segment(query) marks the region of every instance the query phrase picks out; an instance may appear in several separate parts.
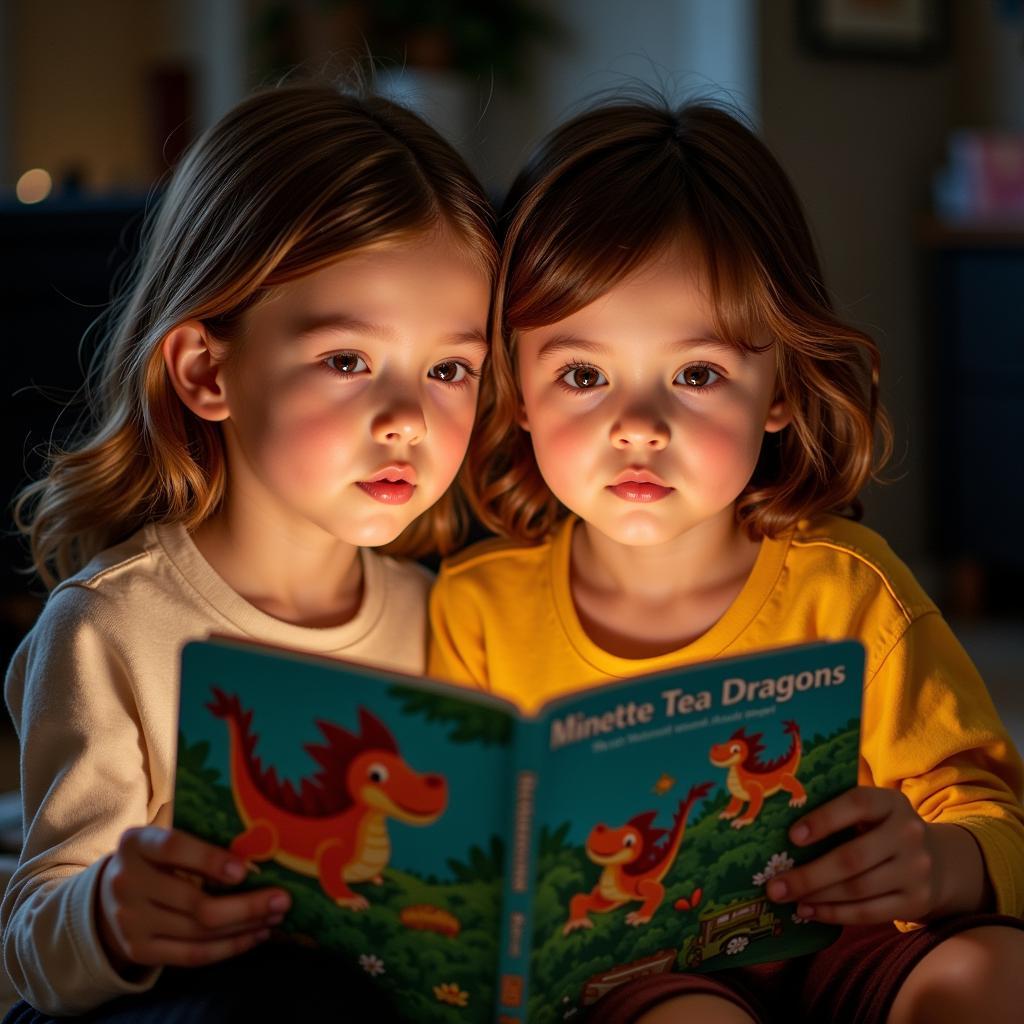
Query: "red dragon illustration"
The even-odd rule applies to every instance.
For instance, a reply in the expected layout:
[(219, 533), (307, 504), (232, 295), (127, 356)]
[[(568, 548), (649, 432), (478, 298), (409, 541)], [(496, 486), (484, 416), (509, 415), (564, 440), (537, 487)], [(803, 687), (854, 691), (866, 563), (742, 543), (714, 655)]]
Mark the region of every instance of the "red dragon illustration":
[[(765, 799), (782, 790), (792, 795), (788, 805), (795, 807), (802, 806), (807, 800), (805, 789), (796, 777), (802, 751), (799, 727), (794, 720), (784, 722), (784, 732), (791, 736), (790, 749), (780, 757), (768, 763), (761, 762), (760, 755), (764, 750), (760, 733), (746, 734), (742, 726), (725, 742), (712, 745), (710, 753), (710, 762), (717, 767), (728, 768), (727, 786), (732, 799), (718, 817), (727, 820), (732, 819), (732, 828), (739, 828), (749, 825), (758, 817)], [(749, 802), (745, 814), (737, 817), (745, 802)]]
[(417, 773), (404, 761), (388, 728), (366, 709), (360, 707), (358, 735), (326, 721), (316, 721), (326, 741), (325, 745), (307, 744), (303, 747), (321, 767), (313, 779), (302, 779), (297, 792), (290, 781), (279, 781), (275, 767), (264, 768), (254, 752), (258, 736), (251, 731), (252, 711), (244, 711), (237, 696), (211, 688), (214, 700), (206, 706), (214, 715), (225, 720), (229, 729), (231, 786), (236, 808), (245, 828), (231, 843), (231, 851), (250, 863), (273, 859), (290, 869), (318, 879), (324, 891), (340, 906), (362, 911), (370, 904), (348, 886), (352, 883), (371, 882), (382, 885), (382, 872), (390, 860), (391, 848), (386, 821), (388, 817), (412, 825), (429, 825), (443, 813), (447, 802), (447, 783), (442, 775)]
[(713, 785), (708, 782), (691, 788), (686, 798), (680, 801), (670, 830), (651, 827), (658, 811), (649, 811), (635, 816), (620, 828), (609, 828), (603, 824), (596, 824), (588, 837), (585, 848), (588, 858), (603, 869), (597, 884), (589, 893), (578, 893), (571, 898), (569, 919), (563, 927), (563, 936), (577, 929), (594, 927), (588, 912), (605, 913), (631, 902), (641, 902), (642, 906), (626, 915), (626, 923), (633, 926), (648, 923), (664, 899), (665, 890), (662, 881), (674, 862), (682, 845), (688, 815), (694, 803), (705, 796)]

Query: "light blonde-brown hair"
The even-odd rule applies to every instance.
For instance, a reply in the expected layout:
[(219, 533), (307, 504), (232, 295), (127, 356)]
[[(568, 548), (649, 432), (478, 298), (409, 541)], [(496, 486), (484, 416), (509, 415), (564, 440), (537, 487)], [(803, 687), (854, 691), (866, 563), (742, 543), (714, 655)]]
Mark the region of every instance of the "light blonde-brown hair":
[(891, 429), (878, 397), (880, 356), (871, 337), (839, 321), (825, 289), (810, 232), (793, 186), (770, 151), (736, 116), (711, 103), (693, 103), (674, 109), (661, 99), (646, 97), (603, 104), (566, 122), (547, 137), (509, 191), (498, 226), (504, 236), (492, 316), (492, 346), (481, 389), (478, 425), (461, 478), (477, 515), (489, 529), (527, 541), (543, 539), (567, 513), (540, 475), (528, 433), (517, 424), (520, 396), (516, 374), (516, 340), (518, 331), (552, 324), (585, 307), (671, 244), (684, 248), (705, 272), (719, 336), (749, 351), (766, 335), (776, 343), (778, 392), (792, 412), (792, 423), (778, 434), (766, 434), (754, 476), (737, 500), (737, 518), (751, 537), (774, 536), (802, 519), (826, 511), (860, 517), (859, 490), (891, 450)]
[[(162, 359), (161, 341), (172, 328), (190, 319), (201, 320), (218, 340), (232, 342), (242, 316), (274, 287), (317, 270), (367, 244), (413, 236), (443, 227), (492, 278), (498, 257), (490, 205), (478, 182), (452, 147), (416, 115), (388, 100), (319, 83), (295, 83), (252, 94), (197, 140), (172, 175), (168, 188), (144, 227), (141, 254), (129, 284), (112, 309), (111, 326), (90, 372), (87, 423), (73, 443), (50, 453), (45, 476), (22, 490), (15, 505), (15, 523), (29, 536), (35, 568), (48, 587), (74, 572), (100, 550), (124, 539), (147, 522), (180, 522), (192, 530), (218, 507), (225, 489), (225, 457), (220, 427), (188, 412), (172, 388)], [(460, 533), (464, 519), (454, 489), (388, 548), (404, 555), (451, 549)]]

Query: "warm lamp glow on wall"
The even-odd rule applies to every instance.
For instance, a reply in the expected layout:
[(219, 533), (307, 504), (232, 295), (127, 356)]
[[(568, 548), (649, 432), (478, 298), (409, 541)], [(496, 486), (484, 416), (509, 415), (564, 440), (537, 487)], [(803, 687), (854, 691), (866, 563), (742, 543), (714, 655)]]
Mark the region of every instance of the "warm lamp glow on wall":
[(18, 180), (15, 189), (18, 200), (26, 205), (42, 201), (50, 194), (52, 187), (52, 178), (46, 170), (38, 168), (26, 171)]

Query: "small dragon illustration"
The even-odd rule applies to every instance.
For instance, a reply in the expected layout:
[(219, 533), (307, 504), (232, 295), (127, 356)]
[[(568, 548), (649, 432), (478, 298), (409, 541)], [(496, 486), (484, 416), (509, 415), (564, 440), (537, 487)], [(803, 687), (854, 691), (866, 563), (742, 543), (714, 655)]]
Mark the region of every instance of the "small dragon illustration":
[(597, 884), (589, 893), (578, 893), (571, 898), (569, 919), (563, 927), (563, 936), (577, 929), (594, 927), (588, 912), (605, 913), (630, 902), (641, 902), (642, 906), (626, 915), (628, 925), (640, 925), (648, 922), (663, 901), (665, 891), (662, 881), (674, 862), (682, 845), (688, 814), (696, 801), (706, 796), (713, 784), (709, 782), (691, 788), (686, 798), (680, 801), (670, 829), (653, 828), (652, 823), (658, 812), (650, 811), (636, 815), (620, 828), (609, 828), (603, 824), (596, 824), (588, 837), (585, 848), (588, 858), (603, 869)]
[(264, 768), (254, 751), (258, 738), (251, 730), (252, 712), (243, 710), (238, 697), (212, 687), (213, 701), (206, 706), (214, 715), (225, 720), (229, 729), (231, 786), (236, 808), (246, 829), (232, 840), (231, 851), (249, 862), (275, 860), (290, 869), (318, 879), (325, 893), (341, 906), (360, 911), (369, 906), (367, 899), (351, 890), (348, 883), (371, 882), (382, 885), (382, 872), (390, 860), (391, 848), (386, 821), (388, 817), (412, 825), (429, 825), (443, 813), (447, 802), (447, 784), (443, 775), (417, 773), (404, 761), (388, 728), (366, 709), (360, 707), (358, 735), (326, 721), (316, 721), (327, 742), (323, 745), (307, 744), (303, 747), (321, 767), (313, 779), (303, 779), (297, 792), (290, 781), (279, 781), (275, 767)]
[[(718, 817), (725, 820), (732, 819), (732, 828), (740, 828), (749, 825), (758, 817), (766, 798), (782, 790), (791, 794), (790, 807), (800, 807), (806, 802), (806, 791), (796, 777), (802, 751), (799, 727), (794, 720), (784, 722), (784, 732), (791, 736), (790, 749), (778, 758), (766, 764), (759, 759), (764, 748), (760, 741), (762, 733), (746, 734), (742, 726), (726, 742), (712, 745), (710, 753), (710, 762), (717, 767), (728, 768), (726, 785), (732, 799)], [(745, 802), (749, 802), (745, 814), (737, 817)]]

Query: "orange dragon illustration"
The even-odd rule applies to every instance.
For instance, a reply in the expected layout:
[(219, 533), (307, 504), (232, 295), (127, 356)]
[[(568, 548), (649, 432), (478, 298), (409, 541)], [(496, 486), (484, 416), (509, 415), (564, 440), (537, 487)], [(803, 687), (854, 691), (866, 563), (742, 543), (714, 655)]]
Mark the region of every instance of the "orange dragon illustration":
[(665, 890), (662, 881), (674, 862), (682, 845), (688, 814), (696, 801), (706, 796), (713, 784), (709, 782), (691, 788), (686, 798), (680, 801), (671, 829), (652, 828), (652, 823), (658, 812), (650, 811), (635, 816), (620, 828), (609, 828), (603, 824), (596, 824), (588, 837), (585, 849), (589, 859), (603, 868), (598, 884), (588, 893), (577, 893), (570, 901), (569, 919), (563, 927), (563, 936), (577, 929), (594, 927), (588, 912), (605, 913), (630, 902), (641, 902), (642, 906), (626, 915), (626, 923), (633, 926), (648, 923), (664, 899)]
[[(784, 722), (784, 732), (791, 736), (790, 750), (774, 760), (765, 764), (759, 758), (764, 748), (760, 741), (762, 733), (746, 734), (744, 728), (738, 729), (726, 742), (712, 745), (710, 753), (710, 762), (717, 767), (728, 769), (726, 785), (732, 799), (718, 817), (725, 820), (732, 820), (732, 828), (740, 828), (749, 825), (758, 817), (766, 798), (782, 790), (790, 794), (789, 806), (798, 807), (806, 803), (806, 791), (796, 777), (802, 751), (799, 727), (794, 720)], [(737, 817), (745, 802), (749, 802), (745, 813)]]
[(252, 711), (244, 711), (237, 697), (212, 687), (214, 700), (206, 706), (214, 715), (225, 720), (229, 729), (231, 786), (236, 808), (246, 828), (231, 843), (231, 851), (249, 862), (275, 860), (290, 869), (318, 879), (324, 891), (339, 905), (356, 911), (366, 909), (368, 901), (349, 887), (350, 883), (371, 882), (382, 885), (382, 873), (390, 858), (391, 848), (386, 818), (413, 825), (429, 825), (443, 813), (447, 802), (447, 783), (442, 775), (417, 773), (405, 762), (389, 729), (367, 710), (359, 707), (359, 734), (355, 734), (329, 722), (316, 721), (327, 742), (323, 745), (305, 744), (305, 749), (321, 767), (313, 779), (303, 779), (297, 792), (290, 781), (279, 781), (275, 767), (264, 768), (254, 751), (258, 738), (251, 730)]

